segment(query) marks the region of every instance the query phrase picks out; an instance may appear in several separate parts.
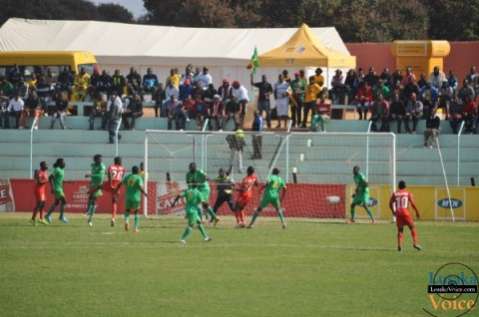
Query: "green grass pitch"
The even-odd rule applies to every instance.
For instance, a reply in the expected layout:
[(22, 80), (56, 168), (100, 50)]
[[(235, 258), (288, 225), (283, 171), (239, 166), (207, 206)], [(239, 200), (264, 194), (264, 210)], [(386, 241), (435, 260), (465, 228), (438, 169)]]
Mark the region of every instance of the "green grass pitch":
[(225, 218), (218, 228), (207, 228), (214, 241), (208, 243), (202, 242), (196, 229), (185, 247), (178, 240), (186, 222), (180, 217), (141, 219), (141, 233), (124, 232), (120, 220), (116, 228), (110, 228), (106, 216), (96, 217), (94, 228), (89, 228), (82, 216), (73, 216), (69, 225), (62, 225), (57, 220), (51, 225), (34, 227), (28, 223), (29, 214), (0, 214), (0, 316), (276, 316), (389, 316), (426, 316), (421, 308), (430, 306), (426, 296), (428, 274), (447, 262), (463, 262), (479, 272), (479, 224), (418, 222), (418, 230), (424, 251), (418, 252), (412, 249), (409, 231), (405, 235), (405, 250), (399, 254), (395, 248), (396, 227), (392, 224), (347, 224), (301, 220), (291, 221), (287, 230), (282, 230), (277, 219), (258, 218), (257, 226), (252, 230), (233, 229), (233, 219)]

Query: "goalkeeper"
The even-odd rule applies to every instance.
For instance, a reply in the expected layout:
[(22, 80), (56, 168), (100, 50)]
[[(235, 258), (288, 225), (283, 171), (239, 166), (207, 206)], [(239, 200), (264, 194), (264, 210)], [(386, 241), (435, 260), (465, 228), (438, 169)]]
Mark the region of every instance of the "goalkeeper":
[(351, 219), (350, 220), (353, 224), (355, 221), (355, 206), (362, 206), (366, 211), (373, 224), (375, 221), (371, 211), (368, 206), (369, 200), (369, 187), (365, 177), (360, 171), (359, 166), (354, 166), (353, 171), (353, 178), (356, 185), (355, 194), (353, 195), (353, 199), (350, 211), (351, 215)]

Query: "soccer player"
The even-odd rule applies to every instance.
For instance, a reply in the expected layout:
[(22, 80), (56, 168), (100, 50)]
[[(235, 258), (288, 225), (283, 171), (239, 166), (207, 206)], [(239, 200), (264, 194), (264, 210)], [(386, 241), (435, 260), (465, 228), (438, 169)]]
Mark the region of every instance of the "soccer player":
[(413, 219), (408, 210), (410, 204), (414, 210), (416, 214), (417, 219), (420, 219), (420, 214), (413, 200), (411, 193), (406, 190), (406, 185), (405, 181), (401, 180), (398, 185), (399, 190), (393, 193), (390, 199), (389, 206), (393, 214), (396, 218), (396, 222), (398, 230), (397, 237), (397, 241), (398, 245), (397, 247), (398, 251), (402, 251), (403, 231), (404, 226), (409, 227), (413, 241), (413, 246), (417, 251), (422, 250), (422, 247), (418, 243), (418, 238), (415, 226)]
[[(210, 222), (214, 222), (215, 226), (219, 219), (212, 209), (209, 204), (210, 190), (208, 179), (207, 175), (201, 170), (197, 169), (196, 165), (197, 164), (193, 162), (189, 164), (189, 171), (186, 175), (186, 181), (188, 188), (194, 187), (200, 192), (201, 196), (201, 203), (204, 213), (210, 216)], [(201, 212), (199, 215), (201, 219)]]
[(179, 196), (177, 196), (173, 204), (174, 206), (180, 197), (184, 197), (186, 201), (185, 208), (186, 218), (188, 222), (186, 227), (180, 239), (180, 243), (186, 244), (186, 240), (191, 234), (195, 225), (197, 226), (202, 236), (204, 241), (211, 241), (211, 239), (208, 235), (204, 227), (200, 218), (201, 211), (198, 205), (202, 203), (203, 199), (203, 194), (197, 189), (195, 185), (191, 185)]
[(270, 204), (275, 208), (281, 221), (283, 229), (286, 229), (286, 223), (284, 217), (284, 212), (281, 206), (281, 202), (282, 202), (286, 193), (286, 185), (283, 179), (279, 175), (280, 171), (276, 168), (274, 168), (270, 177), (269, 175), (267, 182), (263, 188), (265, 189), (261, 200), (260, 205), (255, 211), (253, 215), (250, 223), (247, 228), (249, 229), (253, 228), (254, 223), (262, 210)]
[(239, 194), (236, 201), (235, 212), (236, 221), (239, 228), (245, 228), (244, 217), (245, 219), (244, 209), (252, 199), (253, 195), (252, 191), (254, 186), (258, 186), (258, 181), (257, 177), (255, 173), (255, 169), (251, 165), (247, 169), (247, 176), (244, 177), (238, 189)]
[(215, 178), (217, 193), (217, 198), (213, 208), (213, 211), (216, 215), (220, 207), (226, 202), (230, 208), (234, 213), (235, 207), (233, 199), (233, 195), (234, 184), (231, 180), (229, 176), (231, 172), (232, 166), (228, 169), (230, 170), (226, 171), (221, 167), (218, 172), (218, 177)]
[(108, 188), (111, 192), (112, 196), (112, 213), (111, 226), (113, 227), (115, 224), (116, 217), (118, 206), (119, 197), (119, 193), (116, 189), (123, 179), (125, 173), (125, 169), (122, 165), (122, 161), (121, 157), (114, 157), (114, 163), (109, 166), (107, 171), (108, 179)]
[(34, 177), (35, 183), (35, 189), (36, 205), (33, 211), (32, 218), (32, 222), (35, 226), (36, 222), (37, 213), (39, 213), (39, 219), (40, 223), (45, 223), (43, 217), (43, 213), (46, 202), (46, 188), (49, 181), (48, 172), (48, 167), (46, 162), (42, 161), (40, 164), (40, 169), (35, 171)]
[(96, 210), (96, 199), (102, 196), (102, 188), (105, 177), (106, 172), (106, 168), (102, 161), (102, 157), (99, 153), (93, 156), (93, 162), (91, 165), (91, 173), (84, 176), (90, 178), (89, 193), (87, 208), (86, 213), (87, 211), (88, 218), (87, 222), (90, 227), (94, 226), (93, 225), (92, 220), (94, 214)]
[(124, 177), (123, 181), (118, 185), (117, 190), (123, 185), (126, 187), (125, 196), (125, 211), (124, 215), (125, 221), (125, 231), (129, 231), (129, 221), (130, 213), (134, 211), (134, 232), (137, 233), (139, 232), (139, 213), (141, 202), (141, 195), (147, 196), (143, 186), (143, 178), (139, 174), (139, 170), (138, 166), (132, 166), (132, 173)]
[(66, 202), (63, 185), (64, 177), (64, 170), (66, 165), (63, 158), (58, 158), (53, 165), (54, 168), (52, 173), (49, 177), (49, 181), (55, 198), (54, 202), (48, 211), (45, 219), (47, 223), (51, 224), (52, 220), (51, 215), (57, 206), (60, 205), (60, 215), (59, 220), (66, 224), (68, 221), (64, 213), (64, 209)]
[(369, 190), (368, 183), (364, 175), (360, 171), (359, 166), (353, 166), (353, 178), (356, 185), (355, 193), (353, 196), (353, 200), (350, 209), (351, 217), (350, 222), (353, 223), (355, 222), (355, 207), (359, 205), (365, 209), (372, 222), (375, 223), (375, 220), (373, 216), (371, 211), (368, 206), (369, 200)]

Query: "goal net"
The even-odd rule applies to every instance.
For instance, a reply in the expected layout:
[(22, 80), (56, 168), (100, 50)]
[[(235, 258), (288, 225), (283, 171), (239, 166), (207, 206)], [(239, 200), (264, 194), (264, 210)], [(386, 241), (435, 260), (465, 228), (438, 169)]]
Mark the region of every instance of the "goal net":
[[(156, 197), (150, 196), (146, 203), (148, 214), (171, 214), (183, 212), (183, 204), (171, 205), (177, 194), (186, 187), (185, 178), (189, 162), (193, 162), (209, 176), (211, 191), (210, 204), (214, 205), (216, 197), (216, 179), (219, 168), (230, 172), (231, 180), (238, 185), (246, 174), (247, 167), (252, 165), (262, 185), (275, 167), (280, 170), (280, 176), (287, 182), (287, 191), (283, 203), (286, 217), (326, 218), (343, 218), (349, 205), (354, 188), (352, 170), (354, 166), (358, 165), (369, 181), (371, 190), (370, 206), (377, 215), (387, 211), (380, 209), (381, 201), (388, 198), (395, 185), (395, 135), (387, 133), (260, 133), (244, 132), (239, 135), (235, 132), (159, 131), (147, 130), (145, 140), (145, 166), (147, 178), (157, 184)], [(260, 186), (254, 189), (252, 202), (244, 209), (249, 215), (258, 205), (262, 194)], [(226, 204), (219, 209), (220, 214), (233, 215)], [(276, 215), (272, 207), (264, 209), (264, 215)], [(360, 218), (363, 214), (358, 210), (357, 214)]]

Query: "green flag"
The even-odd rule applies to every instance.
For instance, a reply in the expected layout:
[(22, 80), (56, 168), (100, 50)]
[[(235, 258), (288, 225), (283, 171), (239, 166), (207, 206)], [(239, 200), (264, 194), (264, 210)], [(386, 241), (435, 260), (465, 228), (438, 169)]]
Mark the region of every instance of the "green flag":
[(260, 65), (258, 55), (258, 51), (256, 46), (254, 49), (254, 51), (250, 61), (250, 64), (252, 68), (252, 73), (254, 74), (256, 73), (256, 69), (260, 67)]

